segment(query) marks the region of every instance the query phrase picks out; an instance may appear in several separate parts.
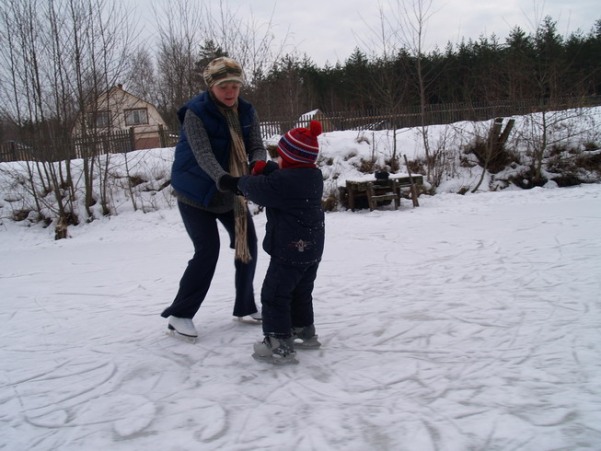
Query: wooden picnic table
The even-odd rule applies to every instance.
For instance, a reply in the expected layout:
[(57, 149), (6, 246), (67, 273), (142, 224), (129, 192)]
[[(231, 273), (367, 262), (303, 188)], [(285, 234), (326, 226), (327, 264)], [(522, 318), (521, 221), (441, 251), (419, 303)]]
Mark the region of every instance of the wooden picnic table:
[(376, 179), (374, 175), (369, 175), (359, 178), (346, 180), (346, 189), (348, 197), (348, 207), (354, 211), (357, 198), (362, 197), (366, 198), (370, 210), (375, 209), (380, 202), (389, 201), (394, 202), (395, 210), (400, 206), (401, 190), (411, 188), (411, 179), (416, 186), (423, 186), (423, 176), (419, 175), (397, 174), (390, 174), (388, 178), (384, 179)]

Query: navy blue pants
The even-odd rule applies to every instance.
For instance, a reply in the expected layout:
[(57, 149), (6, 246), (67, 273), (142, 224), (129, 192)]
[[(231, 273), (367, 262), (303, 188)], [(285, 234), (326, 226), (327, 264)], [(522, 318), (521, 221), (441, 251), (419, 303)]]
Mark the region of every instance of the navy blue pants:
[[(222, 214), (217, 214), (209, 212), (178, 202), (178, 207), (186, 230), (194, 245), (194, 254), (187, 267), (180, 281), (178, 292), (171, 306), (164, 310), (161, 315), (166, 318), (171, 315), (184, 318), (193, 318), (202, 304), (209, 289), (219, 257), (220, 243), (217, 221), (221, 222), (230, 236), (230, 247), (234, 248), (235, 223), (233, 210)], [(252, 258), (247, 265), (235, 259), (235, 300), (233, 312), (233, 316), (246, 316), (258, 311), (255, 303), (253, 282), (257, 260), (257, 238), (252, 217), (249, 212), (247, 224), (247, 235), (250, 254)]]
[(313, 298), (312, 294), (317, 273), (319, 263), (302, 266), (287, 265), (275, 260), (271, 259), (264, 281), (261, 293), (261, 297), (264, 335), (285, 338), (290, 336), (292, 327), (306, 327), (314, 324)]

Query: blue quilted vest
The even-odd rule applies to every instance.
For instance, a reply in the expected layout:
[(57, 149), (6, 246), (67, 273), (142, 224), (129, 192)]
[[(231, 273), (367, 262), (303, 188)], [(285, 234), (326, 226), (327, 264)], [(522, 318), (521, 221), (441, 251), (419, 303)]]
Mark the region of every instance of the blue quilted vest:
[[(180, 137), (175, 149), (175, 154), (171, 176), (171, 185), (177, 193), (191, 200), (204, 206), (208, 206), (217, 190), (216, 184), (211, 177), (200, 168), (190, 147), (183, 125), (180, 131)], [(229, 161), (231, 146), (231, 136), (226, 119), (207, 91), (205, 91), (188, 101), (177, 113), (180, 124), (183, 124), (184, 118), (188, 109), (192, 111), (202, 120), (210, 142), (212, 150), (218, 162), (225, 171), (229, 173)], [(244, 140), (248, 153), (250, 132), (254, 116), (254, 106), (239, 97), (238, 102), (238, 112)]]

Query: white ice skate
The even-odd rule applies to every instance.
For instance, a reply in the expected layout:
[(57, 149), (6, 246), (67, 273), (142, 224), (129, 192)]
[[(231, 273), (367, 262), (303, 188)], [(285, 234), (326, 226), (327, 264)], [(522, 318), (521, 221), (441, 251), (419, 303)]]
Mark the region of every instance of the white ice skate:
[(171, 335), (176, 337), (185, 339), (187, 341), (194, 343), (198, 336), (197, 331), (191, 318), (183, 318), (172, 316), (170, 316), (168, 322), (168, 329)]
[(236, 317), (235, 316), (235, 320), (239, 320), (238, 321), (243, 323), (255, 325), (258, 325), (262, 324), (262, 315), (260, 311), (259, 311), (246, 316)]

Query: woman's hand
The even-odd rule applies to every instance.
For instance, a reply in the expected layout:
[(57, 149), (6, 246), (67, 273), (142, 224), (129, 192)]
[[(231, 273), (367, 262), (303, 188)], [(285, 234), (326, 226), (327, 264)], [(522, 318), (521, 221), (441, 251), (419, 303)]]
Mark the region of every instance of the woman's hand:
[(242, 193), (238, 187), (238, 182), (240, 179), (240, 177), (234, 177), (229, 174), (224, 174), (219, 180), (217, 186), (220, 191), (227, 192), (231, 192), (237, 195), (242, 195)]

